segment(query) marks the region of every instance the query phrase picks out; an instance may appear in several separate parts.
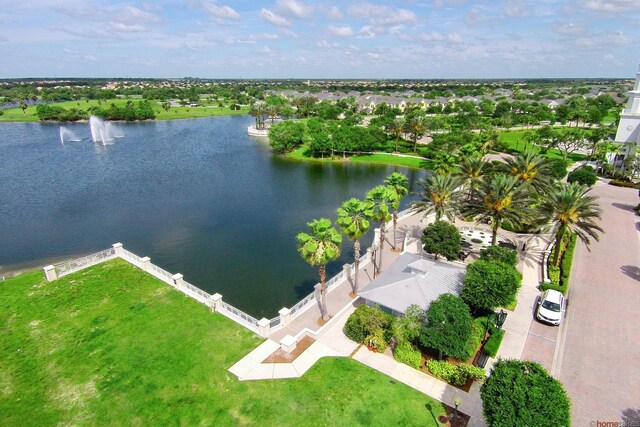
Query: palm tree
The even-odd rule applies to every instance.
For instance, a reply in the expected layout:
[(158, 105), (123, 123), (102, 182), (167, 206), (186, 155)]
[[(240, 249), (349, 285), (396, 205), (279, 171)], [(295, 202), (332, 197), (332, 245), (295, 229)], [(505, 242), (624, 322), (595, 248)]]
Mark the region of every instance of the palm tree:
[(331, 261), (339, 257), (342, 240), (342, 236), (336, 229), (331, 226), (331, 221), (325, 217), (308, 223), (310, 234), (300, 232), (296, 237), (298, 243), (297, 248), (303, 259), (313, 266), (318, 266), (321, 286), (321, 314), (324, 321), (328, 320), (328, 316), (326, 304), (326, 264)]
[(270, 118), (272, 126), (275, 120), (275, 119), (279, 114), (279, 107), (278, 105), (274, 105), (268, 104), (270, 105), (266, 105), (265, 111), (266, 115)]
[(414, 144), (414, 152), (418, 151), (417, 150), (417, 139), (424, 135), (426, 127), (426, 122), (424, 116), (412, 116), (405, 124), (406, 130), (408, 134), (410, 134), (412, 140)]
[(392, 134), (395, 135), (395, 150), (397, 153), (398, 149), (398, 145), (400, 137), (402, 133), (405, 128), (405, 120), (401, 118), (398, 118), (394, 119), (390, 128)]
[(442, 175), (434, 174), (429, 176), (426, 180), (419, 181), (418, 183), (424, 190), (418, 193), (422, 200), (412, 202), (412, 209), (417, 212), (424, 212), (425, 217), (431, 213), (435, 213), (437, 222), (445, 215), (449, 220), (453, 220), (459, 208), (460, 198), (460, 181), (455, 177), (451, 175)]
[(382, 261), (385, 233), (385, 225), (392, 217), (389, 211), (397, 197), (396, 193), (391, 187), (380, 185), (370, 190), (366, 196), (366, 200), (373, 203), (372, 210), (373, 216), (370, 218), (374, 221), (380, 221), (380, 228), (379, 247), (378, 249), (380, 253), (378, 265), (374, 272), (374, 276), (380, 274)]
[(444, 175), (449, 174), (454, 167), (456, 163), (456, 157), (450, 153), (441, 151), (437, 153), (435, 157), (432, 161), (432, 165), (433, 169), (436, 173), (440, 175)]
[(370, 228), (370, 223), (369, 218), (373, 217), (373, 203), (366, 201), (362, 201), (355, 198), (352, 198), (345, 202), (337, 210), (337, 217), (336, 224), (340, 226), (342, 233), (354, 242), (354, 264), (355, 268), (353, 286), (353, 293), (358, 292), (358, 281), (360, 258), (360, 239), (367, 233)]
[(393, 250), (396, 251), (396, 243), (397, 237), (396, 233), (397, 225), (398, 211), (401, 201), (404, 196), (408, 194), (408, 179), (403, 173), (394, 172), (385, 179), (384, 183), (393, 189), (396, 194), (396, 200), (392, 203), (393, 211)]
[(468, 199), (472, 198), (474, 194), (488, 170), (489, 164), (483, 160), (481, 156), (473, 156), (463, 159), (458, 166), (459, 167), (455, 174), (466, 188), (468, 191)]
[(256, 129), (264, 129), (264, 117), (266, 113), (266, 104), (262, 101), (258, 101), (251, 105), (249, 112), (249, 116), (250, 115), (255, 118), (255, 125)]
[(555, 248), (553, 258), (553, 265), (558, 266), (560, 260), (561, 242), (566, 233), (576, 233), (582, 242), (588, 247), (590, 243), (589, 237), (593, 237), (596, 241), (600, 240), (597, 232), (605, 232), (595, 221), (601, 218), (601, 210), (597, 202), (597, 197), (586, 195), (591, 189), (575, 182), (570, 184), (564, 183), (554, 186), (546, 195), (539, 208), (543, 216), (548, 219), (555, 228)]
[(508, 221), (514, 224), (520, 224), (531, 216), (529, 205), (530, 203), (530, 197), (516, 177), (500, 173), (487, 176), (482, 182), (474, 196), (464, 207), (464, 214), (473, 215), (478, 222), (490, 220), (492, 232), (492, 245), (495, 245), (497, 241), (497, 231), (503, 221)]
[(507, 159), (507, 169), (509, 173), (522, 183), (531, 186), (540, 195), (549, 188), (550, 178), (550, 170), (551, 166), (547, 158), (538, 154), (533, 149), (529, 148), (522, 152), (517, 154), (516, 157)]

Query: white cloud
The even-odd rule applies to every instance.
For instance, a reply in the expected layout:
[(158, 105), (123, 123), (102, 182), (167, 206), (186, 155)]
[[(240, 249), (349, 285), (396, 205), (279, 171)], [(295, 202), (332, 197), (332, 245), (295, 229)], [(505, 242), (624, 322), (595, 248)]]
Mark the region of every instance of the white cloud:
[(156, 15), (142, 10), (137, 8), (130, 5), (124, 5), (122, 11), (117, 16), (119, 16), (120, 20), (127, 22), (153, 22), (153, 23), (162, 21), (160, 17)]
[(366, 54), (368, 58), (375, 60), (379, 60), (381, 56), (379, 53), (375, 53), (369, 52)]
[(358, 38), (368, 39), (376, 37), (376, 33), (371, 26), (364, 26), (359, 30), (358, 34)]
[(222, 22), (226, 19), (231, 19), (235, 20), (240, 19), (240, 14), (232, 8), (226, 5), (220, 6), (210, 2), (205, 2), (203, 5), (204, 9), (209, 13), (214, 20), (218, 22)]
[(445, 6), (457, 6), (465, 4), (468, 0), (435, 0), (434, 3), (434, 7), (439, 8)]
[(506, 0), (504, 6), (504, 12), (507, 17), (517, 18), (521, 18), (529, 16), (531, 12), (530, 8), (528, 7), (524, 0)]
[(143, 32), (148, 31), (147, 28), (142, 25), (138, 24), (127, 24), (120, 22), (110, 22), (109, 27), (112, 31), (128, 33), (139, 32)]
[(354, 32), (352, 28), (348, 26), (341, 26), (337, 27), (333, 26), (329, 26), (329, 31), (334, 35), (340, 37), (349, 37), (354, 35)]
[(90, 61), (98, 61), (98, 58), (96, 56), (89, 54), (85, 55), (84, 54), (83, 58)]
[(489, 20), (488, 16), (484, 13), (482, 9), (478, 7), (473, 7), (467, 11), (467, 12), (464, 16), (464, 22), (468, 25), (473, 26), (485, 22)]
[(553, 29), (558, 33), (564, 35), (577, 35), (586, 33), (586, 28), (582, 25), (571, 21), (565, 22), (556, 21), (553, 25)]
[(287, 28), (279, 28), (279, 32), (289, 37), (293, 38), (297, 38), (299, 37), (297, 33), (294, 32)]
[(342, 19), (342, 14), (339, 9), (335, 6), (332, 6), (332, 7), (328, 9), (324, 9), (323, 13), (328, 19), (337, 20)]
[(598, 11), (609, 12), (621, 12), (628, 11), (633, 9), (638, 10), (640, 7), (638, 0), (583, 0), (579, 2), (587, 9)]
[(463, 41), (461, 36), (457, 33), (444, 34), (436, 31), (429, 33), (424, 33), (420, 34), (420, 40), (427, 42), (433, 42), (431, 41), (440, 42), (460, 43)]
[(325, 40), (321, 40), (316, 43), (317, 48), (318, 47), (327, 49), (332, 48), (339, 48), (340, 46), (339, 44), (335, 43), (330, 43)]
[(348, 11), (351, 16), (368, 19), (374, 24), (379, 25), (394, 25), (413, 22), (417, 20), (415, 13), (406, 9), (399, 9), (367, 3), (360, 3), (349, 7)]
[(255, 33), (249, 35), (249, 39), (252, 40), (274, 40), (278, 39), (278, 35), (273, 33)]
[(272, 55), (276, 54), (276, 51), (266, 46), (265, 46), (260, 49), (259, 48), (259, 52), (263, 54)]
[(287, 26), (291, 24), (291, 22), (285, 18), (281, 16), (276, 14), (270, 10), (262, 8), (260, 12), (261, 17), (274, 25), (279, 26)]
[(313, 11), (312, 7), (307, 5), (302, 2), (294, 0), (278, 0), (276, 5), (276, 9), (281, 15), (288, 16), (298, 18), (306, 18), (312, 15)]

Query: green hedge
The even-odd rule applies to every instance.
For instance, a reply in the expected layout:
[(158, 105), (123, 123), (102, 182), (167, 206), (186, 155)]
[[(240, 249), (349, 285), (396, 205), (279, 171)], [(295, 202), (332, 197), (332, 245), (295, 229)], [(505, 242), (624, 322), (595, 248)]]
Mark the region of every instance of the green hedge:
[(501, 343), (504, 336), (504, 332), (503, 330), (497, 331), (491, 335), (484, 345), (484, 349), (485, 353), (491, 357), (495, 357), (496, 356)]
[(553, 265), (548, 265), (548, 270), (549, 278), (552, 284), (554, 284), (559, 285), (560, 281), (560, 268)]
[(565, 252), (563, 256), (562, 261), (560, 267), (560, 280), (559, 285), (566, 288), (568, 287), (569, 280), (575, 247), (577, 242), (577, 234), (572, 234), (571, 239)]
[(609, 180), (609, 185), (617, 186), (619, 187), (634, 188), (638, 188), (638, 185), (633, 182), (629, 181), (615, 180)]
[(566, 295), (566, 291), (567, 291), (566, 287), (558, 285), (551, 283), (545, 282), (540, 284), (540, 290), (545, 291), (549, 289), (556, 290)]
[(471, 365), (467, 364), (453, 365), (445, 361), (433, 360), (428, 360), (425, 365), (430, 372), (437, 377), (442, 379), (451, 384), (457, 386), (463, 386), (469, 379), (478, 380), (484, 380), (486, 374), (484, 369)]
[(394, 357), (398, 362), (403, 363), (415, 369), (419, 369), (421, 361), (421, 352), (409, 343), (404, 342), (397, 345), (394, 351)]
[(376, 334), (381, 331), (384, 336), (384, 332), (390, 329), (394, 317), (384, 312), (378, 307), (371, 307), (364, 305), (360, 305), (349, 317), (345, 325), (344, 330), (345, 335), (352, 340), (359, 343), (363, 343), (368, 336)]

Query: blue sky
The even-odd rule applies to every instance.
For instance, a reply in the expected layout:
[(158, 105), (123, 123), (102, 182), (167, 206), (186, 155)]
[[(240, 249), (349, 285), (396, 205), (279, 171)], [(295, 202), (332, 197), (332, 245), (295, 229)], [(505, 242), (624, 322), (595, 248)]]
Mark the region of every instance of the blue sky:
[(371, 1), (353, 2), (282, 0), (259, 1), (167, 0), (118, 2), (99, 0), (0, 0), (0, 77), (174, 77), (237, 78), (395, 78), (616, 77), (633, 77), (640, 62), (640, 0), (425, 0), (386, 2)]

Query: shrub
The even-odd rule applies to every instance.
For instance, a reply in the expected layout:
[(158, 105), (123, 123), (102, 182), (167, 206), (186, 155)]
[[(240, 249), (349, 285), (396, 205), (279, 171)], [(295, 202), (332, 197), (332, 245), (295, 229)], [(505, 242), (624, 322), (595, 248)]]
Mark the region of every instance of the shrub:
[(404, 315), (406, 316), (394, 318), (391, 328), (391, 333), (397, 343), (404, 343), (402, 342), (412, 343), (419, 337), (421, 328), (425, 317), (425, 311), (417, 305), (413, 304), (408, 307)]
[(485, 310), (492, 310), (497, 307), (502, 307), (511, 303), (515, 298), (521, 284), (522, 276), (514, 267), (500, 262), (490, 261), (479, 259), (468, 266), (464, 279), (464, 285), (461, 294), (462, 299), (470, 306), (476, 309)]
[(495, 331), (489, 338), (486, 342), (483, 347), (485, 353), (491, 357), (495, 357), (497, 353), (501, 343), (504, 336), (504, 331)]
[(544, 282), (540, 284), (540, 291), (544, 291), (549, 289), (556, 290), (564, 294), (566, 294), (567, 290), (565, 286), (559, 286), (561, 285), (545, 282)]
[(577, 182), (583, 185), (592, 186), (597, 181), (597, 177), (594, 169), (589, 166), (582, 166), (569, 173), (566, 181), (570, 183)]
[(549, 280), (550, 278), (552, 284), (554, 284), (558, 285), (560, 282), (560, 268), (553, 265), (549, 265), (548, 267), (549, 275)]
[(438, 255), (443, 255), (449, 260), (454, 260), (459, 258), (459, 254), (462, 248), (461, 239), (460, 234), (456, 226), (445, 221), (436, 221), (424, 229), (421, 240), (424, 245), (424, 249), (429, 253), (435, 254), (436, 259)]
[(489, 261), (495, 261), (502, 262), (511, 266), (515, 267), (517, 263), (517, 252), (513, 249), (495, 245), (496, 246), (490, 246), (480, 251), (480, 258)]
[(564, 253), (560, 267), (560, 279), (559, 284), (564, 287), (568, 286), (571, 269), (573, 258), (573, 256), (577, 241), (577, 234), (571, 234), (571, 239)]
[(403, 363), (415, 369), (419, 369), (421, 361), (421, 352), (415, 348), (408, 342), (402, 342), (395, 347), (394, 352), (394, 357), (398, 362)]
[(385, 337), (383, 329), (376, 329), (370, 334), (366, 337), (364, 341), (366, 345), (374, 348), (381, 353), (385, 351), (387, 347), (387, 341)]
[(617, 186), (619, 187), (634, 188), (638, 188), (638, 186), (634, 183), (629, 181), (615, 180), (609, 180), (609, 185)]
[(561, 383), (549, 375), (542, 366), (535, 362), (514, 360), (498, 360), (493, 367), (492, 373), (482, 386), (480, 392), (483, 403), (483, 412), (489, 427), (506, 426), (570, 426), (570, 401)]
[(390, 314), (384, 312), (378, 307), (371, 307), (364, 305), (360, 305), (349, 317), (345, 325), (344, 330), (345, 335), (352, 340), (359, 343), (363, 343), (368, 336), (373, 334), (379, 330), (383, 331), (390, 328), (393, 318)]
[(457, 386), (463, 386), (469, 379), (478, 380), (485, 379), (485, 370), (468, 364), (453, 365), (445, 361), (433, 360), (427, 360), (425, 364), (426, 368), (435, 376), (442, 379), (451, 384)]
[(427, 312), (427, 323), (422, 329), (420, 339), (420, 344), (426, 348), (435, 350), (443, 354), (460, 359), (464, 359), (467, 353), (467, 345), (472, 335), (473, 327), (472, 318), (468, 306), (458, 297), (451, 294), (441, 294), (430, 306)]
[(475, 355), (476, 351), (484, 338), (486, 332), (487, 326), (487, 317), (479, 317), (473, 320), (472, 331), (472, 335), (467, 343), (464, 355), (460, 360), (468, 360)]
[(567, 175), (567, 162), (562, 159), (551, 159), (548, 161), (549, 167), (549, 175), (555, 179), (560, 180)]

